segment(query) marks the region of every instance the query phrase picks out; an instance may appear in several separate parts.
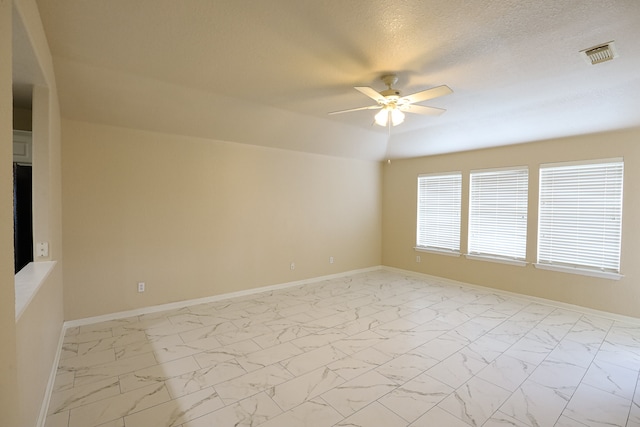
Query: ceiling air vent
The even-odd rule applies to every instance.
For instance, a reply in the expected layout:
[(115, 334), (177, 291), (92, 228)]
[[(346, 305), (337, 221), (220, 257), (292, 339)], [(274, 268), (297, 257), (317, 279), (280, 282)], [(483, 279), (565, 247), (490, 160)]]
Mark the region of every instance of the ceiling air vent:
[(580, 51), (581, 54), (584, 58), (589, 64), (593, 65), (608, 61), (614, 59), (617, 55), (613, 41), (609, 42)]

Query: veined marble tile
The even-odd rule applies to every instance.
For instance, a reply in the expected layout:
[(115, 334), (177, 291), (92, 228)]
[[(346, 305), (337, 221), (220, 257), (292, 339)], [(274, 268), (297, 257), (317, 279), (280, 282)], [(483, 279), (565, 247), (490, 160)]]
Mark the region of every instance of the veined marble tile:
[(431, 409), (409, 426), (411, 427), (433, 427), (437, 426), (456, 427), (469, 427), (469, 425), (448, 412), (436, 406)]
[(69, 411), (63, 412), (47, 416), (46, 421), (44, 427), (68, 427)]
[(125, 421), (125, 425), (129, 425), (139, 427), (173, 427), (183, 423), (188, 422), (223, 407), (224, 405), (213, 388), (206, 388), (206, 389), (174, 399), (124, 417)]
[(582, 380), (582, 384), (587, 384), (604, 391), (624, 398), (630, 400), (633, 398), (638, 378), (638, 370), (640, 366), (635, 369), (630, 369), (604, 362), (594, 360), (590, 366), (586, 374)]
[(361, 409), (367, 405), (395, 389), (396, 384), (375, 371), (371, 371), (330, 390), (322, 395), (322, 399), (328, 403), (341, 414), (346, 417)]
[[(530, 427), (529, 425), (516, 419), (509, 416), (499, 411), (496, 411), (491, 418), (486, 421), (483, 425), (483, 427)], [(560, 427), (557, 423), (554, 427)], [(578, 427), (577, 425), (572, 427)], [(568, 425), (565, 427), (569, 427)]]
[(141, 331), (137, 331), (130, 334), (116, 336), (79, 344), (78, 345), (77, 353), (80, 355), (102, 351), (119, 347), (123, 347), (129, 344), (140, 342), (146, 342), (146, 334)]
[(202, 325), (192, 324), (188, 323), (176, 324), (171, 324), (167, 320), (168, 324), (159, 325), (159, 326), (148, 327), (143, 329), (146, 333), (149, 338), (156, 337), (162, 337), (170, 335), (178, 334), (197, 329), (202, 327)]
[(496, 359), (478, 373), (477, 377), (485, 380), (489, 382), (512, 392), (516, 390), (533, 372), (537, 366), (526, 362), (506, 355), (502, 355)]
[[(589, 427), (584, 424), (580, 423), (577, 421), (563, 415), (558, 420), (554, 426), (555, 427)], [(631, 424), (627, 424), (627, 427), (635, 427)]]
[[(344, 418), (337, 411), (321, 399), (318, 398), (304, 403), (280, 415), (275, 417), (260, 425), (260, 427), (331, 427)], [(204, 426), (194, 426), (192, 427), (206, 427)]]
[(563, 413), (563, 415), (576, 420), (590, 426), (617, 426), (624, 427), (631, 407), (631, 401), (595, 388), (585, 384), (580, 384)]
[(304, 352), (290, 342), (288, 342), (251, 353), (245, 356), (241, 356), (236, 358), (238, 362), (246, 371), (250, 372), (298, 355)]
[(263, 392), (251, 397), (242, 400), (234, 404), (222, 408), (186, 423), (184, 427), (205, 427), (218, 426), (253, 427), (264, 423), (282, 413), (281, 409)]
[(236, 378), (232, 380), (221, 383), (214, 387), (223, 401), (227, 405), (271, 388), (286, 381), (291, 380), (294, 376), (281, 366), (276, 364), (257, 370)]
[(109, 379), (100, 381), (90, 384), (52, 393), (48, 410), (49, 414), (53, 414), (67, 411), (80, 406), (120, 394), (120, 384), (117, 376)]
[(185, 332), (182, 332), (178, 334), (182, 339), (186, 343), (212, 337), (226, 333), (232, 333), (240, 329), (230, 321), (225, 321), (223, 322), (215, 323), (205, 326), (195, 328)]
[(473, 426), (482, 426), (494, 413), (509, 396), (511, 393), (504, 389), (477, 377), (471, 379), (438, 404), (439, 407), (453, 414), (467, 423)]
[(109, 421), (113, 421), (131, 414), (168, 401), (171, 399), (164, 385), (154, 385), (142, 388), (75, 408), (70, 411), (69, 427), (80, 427), (95, 426)]
[[(639, 405), (637, 399), (633, 400), (632, 402), (626, 427), (640, 427), (640, 403)], [(636, 391), (636, 396), (637, 398), (638, 394)]]
[(640, 348), (640, 326), (622, 323), (623, 322), (615, 322), (610, 329), (606, 337), (606, 341), (612, 344), (627, 346), (631, 347)]
[[(361, 375), (366, 372), (372, 370), (380, 365), (380, 363), (375, 363), (357, 358), (357, 354), (340, 359), (327, 365), (329, 369), (330, 369), (344, 379), (349, 380)], [(385, 361), (389, 359), (390, 357), (373, 349), (362, 350), (361, 354), (368, 351), (374, 351), (383, 356)]]
[(555, 424), (568, 402), (568, 398), (558, 393), (552, 388), (541, 385), (532, 381), (525, 381), (521, 387), (509, 397), (505, 403), (500, 407), (500, 411), (511, 417), (512, 417), (531, 426), (552, 426)]
[(112, 337), (113, 333), (111, 329), (109, 329), (83, 333), (79, 333), (71, 335), (67, 332), (63, 340), (63, 344), (68, 344), (72, 343), (77, 344), (90, 342), (106, 338)]
[(217, 335), (214, 337), (224, 346), (226, 346), (251, 339), (260, 336), (264, 334), (273, 332), (273, 330), (265, 326), (261, 329), (256, 328), (251, 330), (240, 330), (233, 332), (228, 332)]
[(72, 357), (60, 360), (58, 367), (58, 373), (67, 372), (75, 372), (88, 369), (93, 366), (102, 365), (115, 361), (115, 354), (113, 349), (110, 349), (81, 356)]
[(472, 342), (481, 337), (489, 330), (492, 328), (486, 327), (471, 320), (458, 326), (452, 330), (446, 333), (449, 336), (458, 337), (469, 342)]
[(598, 345), (580, 343), (568, 340), (562, 340), (548, 356), (548, 359), (558, 361), (570, 363), (580, 366), (588, 367), (593, 360), (598, 350)]
[(455, 353), (466, 346), (467, 346), (468, 342), (459, 337), (446, 335), (442, 335), (416, 348), (411, 353), (420, 353), (438, 360), (443, 360)]
[(547, 343), (543, 343), (535, 339), (525, 337), (520, 339), (513, 345), (509, 349), (504, 352), (504, 354), (515, 358), (535, 365), (539, 364), (550, 355), (556, 346)]
[(335, 425), (337, 427), (377, 427), (381, 426), (390, 427), (406, 427), (406, 421), (404, 420), (396, 414), (377, 402), (374, 402), (367, 406)]
[(412, 380), (397, 388), (379, 399), (379, 402), (400, 416), (408, 422), (413, 422), (453, 392), (453, 388), (425, 374), (421, 374)]
[(486, 363), (490, 363), (506, 351), (510, 346), (510, 345), (501, 341), (492, 338), (485, 335), (469, 344), (464, 348), (459, 351), (466, 355), (477, 359)]
[(166, 380), (165, 383), (170, 393), (173, 398), (179, 397), (232, 379), (246, 374), (247, 373), (236, 360), (231, 359), (227, 361), (218, 363), (212, 366), (183, 374)]
[(78, 349), (80, 344), (76, 343), (63, 343), (62, 346), (60, 354), (60, 360), (78, 356)]
[(435, 319), (439, 315), (438, 311), (428, 307), (419, 310), (415, 312), (409, 314), (403, 317), (405, 319), (420, 325)]
[(573, 394), (576, 388), (582, 379), (586, 371), (586, 368), (569, 363), (551, 360), (545, 360), (538, 366), (529, 378), (529, 380), (552, 389), (558, 394), (563, 396), (568, 400)]
[(201, 352), (193, 355), (194, 358), (202, 368), (214, 366), (218, 363), (230, 360), (238, 357), (242, 357), (254, 352), (262, 350), (253, 340), (245, 340)]
[[(491, 289), (477, 289), (444, 279), (409, 277), (389, 271), (375, 271), (265, 293), (67, 329), (60, 364), (61, 374), (56, 377), (50, 411), (46, 426), (120, 427), (141, 426), (203, 427), (231, 425), (271, 427), (401, 425), (448, 427), (478, 425), (486, 419), (482, 427), (580, 427), (606, 424), (621, 425), (624, 402), (628, 402), (627, 427), (640, 427), (640, 393), (636, 392), (640, 358), (640, 326), (492, 293)], [(211, 391), (220, 395), (205, 403), (196, 398)], [(152, 397), (141, 392), (161, 386)], [(217, 398), (221, 406), (207, 407)], [(614, 411), (610, 416), (598, 404)], [(111, 350), (116, 359), (105, 357)]]
[(346, 354), (352, 354), (386, 341), (388, 339), (373, 331), (365, 331), (337, 341), (331, 344), (334, 347)]
[(281, 362), (284, 367), (295, 376), (298, 376), (311, 371), (335, 361), (341, 359), (347, 355), (331, 345), (328, 345), (323, 347), (295, 356), (288, 360)]
[(114, 336), (124, 335), (137, 332), (144, 331), (151, 329), (160, 329), (163, 327), (170, 327), (172, 324), (163, 316), (161, 317), (152, 319), (142, 320), (134, 323), (130, 323), (115, 327), (112, 330)]
[(374, 370), (399, 385), (401, 385), (416, 377), (435, 365), (439, 363), (439, 361), (426, 355), (416, 354), (405, 354), (385, 363)]
[(390, 338), (397, 335), (401, 333), (410, 331), (420, 324), (411, 321), (405, 318), (398, 319), (390, 322), (384, 323), (374, 329), (375, 332), (385, 337)]
[(348, 335), (335, 329), (327, 329), (292, 340), (289, 342), (305, 352), (315, 349), (348, 337)]
[(277, 331), (261, 335), (254, 338), (252, 340), (264, 349), (300, 338), (307, 336), (311, 333), (309, 330), (301, 326), (296, 325), (284, 328)]
[(514, 344), (527, 334), (539, 322), (536, 320), (523, 320), (515, 321), (513, 317), (503, 322), (491, 330), (487, 332), (488, 336), (493, 338), (510, 344)]
[(94, 382), (114, 377), (148, 367), (156, 365), (157, 361), (152, 353), (146, 353), (141, 355), (119, 360), (113, 362), (76, 371), (74, 383), (75, 387)]
[(134, 316), (130, 317), (109, 320), (107, 321), (84, 325), (79, 326), (79, 333), (86, 333), (90, 332), (103, 331), (139, 322), (138, 316)]
[(297, 406), (306, 401), (310, 400), (331, 389), (344, 383), (346, 381), (328, 368), (324, 367), (310, 372), (275, 386), (267, 390), (267, 394), (285, 411)]
[(61, 391), (73, 388), (74, 384), (75, 374), (74, 372), (63, 372), (65, 373), (60, 373), (56, 375), (52, 391), (55, 392)]
[(183, 344), (179, 344), (164, 348), (154, 350), (154, 354), (158, 362), (162, 363), (193, 355), (199, 353), (220, 347), (222, 346), (216, 337), (211, 337), (193, 341)]
[(471, 378), (488, 364), (473, 358), (467, 357), (460, 353), (456, 353), (449, 357), (428, 370), (427, 374), (436, 379), (454, 388), (458, 388)]
[(182, 339), (177, 334), (163, 337), (159, 337), (152, 340), (148, 340), (135, 342), (122, 346), (114, 347), (116, 359), (123, 359), (140, 355), (146, 353), (150, 353), (158, 349), (165, 348), (181, 344), (183, 344)]
[(201, 369), (193, 357), (186, 357), (150, 367), (120, 376), (120, 388), (123, 393), (142, 387), (154, 384), (158, 384), (162, 383), (168, 379)]

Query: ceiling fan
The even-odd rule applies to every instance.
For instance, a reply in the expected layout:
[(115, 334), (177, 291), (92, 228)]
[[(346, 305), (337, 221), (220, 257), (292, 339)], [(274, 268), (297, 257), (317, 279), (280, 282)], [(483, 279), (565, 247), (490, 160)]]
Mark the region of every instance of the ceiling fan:
[(400, 125), (404, 120), (404, 112), (426, 115), (439, 115), (445, 112), (444, 109), (413, 104), (453, 93), (449, 86), (443, 85), (432, 88), (409, 95), (401, 97), (399, 90), (391, 88), (399, 80), (395, 74), (382, 75), (381, 80), (387, 85), (387, 89), (379, 92), (369, 87), (355, 87), (355, 89), (374, 100), (378, 104), (369, 106), (337, 111), (328, 113), (331, 115), (363, 110), (381, 110), (375, 116), (375, 123), (383, 127), (390, 126), (388, 127)]

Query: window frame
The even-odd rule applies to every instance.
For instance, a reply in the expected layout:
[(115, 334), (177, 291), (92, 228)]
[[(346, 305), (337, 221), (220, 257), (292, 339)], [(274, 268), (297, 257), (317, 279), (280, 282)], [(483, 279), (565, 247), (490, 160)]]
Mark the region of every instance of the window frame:
[[(526, 266), (528, 226), (529, 170), (528, 166), (514, 166), (510, 167), (472, 170), (469, 173), (469, 195), (467, 241), (467, 258), (505, 263), (522, 266)], [(490, 238), (482, 237), (482, 233), (490, 233), (493, 238), (502, 236), (503, 246), (509, 250), (500, 252), (493, 246)], [(504, 205), (497, 205), (510, 202), (506, 217)], [(508, 230), (501, 230), (505, 224), (510, 226)], [(509, 238), (515, 233), (519, 237)]]
[[(539, 171), (538, 221), (536, 268), (617, 280), (623, 277), (621, 273), (623, 208), (624, 200), (624, 158), (611, 158), (584, 161), (540, 164)], [(555, 260), (549, 258), (547, 245), (550, 237), (545, 237), (542, 233), (552, 233), (545, 223), (548, 213), (544, 212), (546, 201), (553, 194), (542, 194), (553, 190), (546, 189), (546, 179), (551, 179), (547, 174), (564, 170), (569, 173), (574, 169), (574, 174), (570, 176), (565, 174), (564, 181), (569, 179), (576, 181), (575, 186), (579, 186), (591, 176), (597, 176), (592, 172), (590, 176), (586, 173), (578, 174), (578, 169), (593, 170), (598, 168), (611, 168), (614, 173), (611, 183), (615, 187), (611, 190), (597, 186), (603, 187), (604, 183), (595, 181), (581, 188), (583, 193), (587, 189), (595, 193), (589, 200), (604, 200), (605, 193), (618, 202), (614, 205), (613, 203), (598, 207), (603, 212), (590, 214), (590, 216), (602, 218), (612, 215), (611, 211), (604, 213), (607, 207), (614, 208), (613, 214), (617, 215), (616, 223), (612, 227), (603, 225), (599, 230), (607, 239), (613, 238), (614, 244), (602, 245), (601, 250), (616, 249), (617, 253), (615, 257), (616, 267), (606, 266), (605, 260), (599, 266), (593, 256), (583, 262), (567, 262), (563, 260), (573, 254), (569, 249)], [(572, 187), (564, 192), (570, 192), (574, 197), (573, 205), (577, 205), (574, 209), (579, 210), (575, 217), (568, 217), (568, 211), (573, 206), (568, 206), (565, 198), (564, 206), (557, 207), (558, 215), (563, 215), (563, 230), (567, 228), (567, 218), (571, 218), (575, 222), (587, 223), (584, 218), (586, 209), (580, 207), (584, 206), (584, 199), (574, 195), (580, 189)], [(582, 232), (585, 236), (574, 237), (579, 242), (572, 245), (576, 247), (584, 248), (589, 246), (581, 242), (588, 237), (593, 238), (595, 232), (588, 234)], [(615, 235), (607, 234), (607, 229), (616, 229)], [(562, 248), (562, 239), (554, 246)], [(591, 226), (595, 225), (595, 219), (588, 223)], [(558, 186), (561, 177), (557, 176)], [(577, 229), (576, 234), (582, 230)]]
[[(418, 175), (417, 181), (416, 226), (416, 244), (415, 249), (419, 251), (431, 252), (448, 255), (460, 256), (461, 252), (461, 228), (462, 206), (462, 171), (447, 172), (423, 174)], [(428, 233), (424, 228), (426, 220), (423, 221), (426, 207), (422, 204), (428, 200), (428, 195), (422, 195), (422, 191), (426, 191), (426, 187), (422, 185), (422, 181), (434, 181), (438, 178), (442, 180), (449, 180), (453, 182), (448, 190), (444, 185), (442, 190), (447, 190), (453, 194), (447, 194), (443, 191), (441, 195), (452, 197), (440, 199), (446, 202), (454, 202), (450, 205), (443, 205), (435, 215), (441, 226), (448, 223), (455, 233), (443, 239), (442, 237), (431, 240), (424, 239)], [(456, 211), (455, 215), (457, 219), (447, 221), (444, 215), (447, 212)], [(449, 240), (453, 245), (448, 245), (441, 244)], [(446, 227), (442, 226), (440, 231), (447, 231)], [(435, 213), (431, 212), (427, 214), (431, 216)], [(457, 227), (452, 227), (454, 223)]]

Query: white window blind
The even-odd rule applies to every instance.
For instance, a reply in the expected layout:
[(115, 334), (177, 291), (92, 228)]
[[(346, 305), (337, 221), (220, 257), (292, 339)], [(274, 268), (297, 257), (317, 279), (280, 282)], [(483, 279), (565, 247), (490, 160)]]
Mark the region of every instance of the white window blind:
[(460, 172), (447, 174), (435, 175), (422, 175), (418, 177), (418, 202), (417, 225), (417, 247), (453, 251), (460, 251), (460, 220), (461, 198), (461, 188), (462, 176)]
[(528, 169), (524, 168), (506, 170), (472, 171), (470, 175), (469, 237), (468, 254), (522, 260), (526, 259), (527, 217), (528, 195)]
[(623, 184), (623, 162), (621, 158), (595, 163), (563, 165), (564, 166), (542, 165), (540, 171), (539, 232), (538, 243), (538, 263), (596, 270), (606, 272), (620, 273), (620, 260)]

